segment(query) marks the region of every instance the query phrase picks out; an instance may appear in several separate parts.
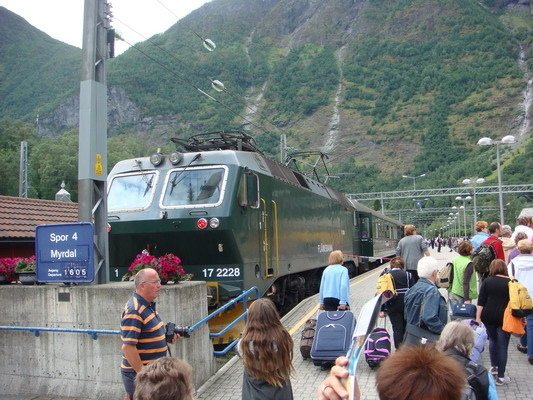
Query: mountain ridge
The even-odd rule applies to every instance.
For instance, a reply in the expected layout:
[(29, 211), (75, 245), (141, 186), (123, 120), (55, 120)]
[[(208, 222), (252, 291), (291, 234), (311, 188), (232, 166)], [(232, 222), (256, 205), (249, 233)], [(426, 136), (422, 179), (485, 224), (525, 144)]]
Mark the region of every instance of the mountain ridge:
[[(376, 189), (384, 185), (395, 187), (409, 184), (398, 179), (402, 173), (421, 174), (429, 170), (445, 184), (452, 185), (470, 168), (485, 173), (494, 167), (483, 163), (488, 151), (476, 149), (476, 140), (482, 136), (500, 137), (515, 130), (513, 123), (521, 114), (522, 91), (526, 83), (517, 62), (520, 42), (524, 49), (527, 74), (531, 75), (531, 31), (523, 21), (525, 1), (394, 0), (342, 0), (331, 2), (312, 0), (215, 0), (194, 11), (166, 31), (139, 44), (109, 62), (108, 86), (109, 135), (140, 135), (154, 148), (176, 135), (184, 137), (208, 130), (241, 127), (248, 129), (271, 155), (276, 155), (280, 134), (286, 134), (289, 146), (301, 150), (324, 150), (330, 153), (334, 172), (346, 173), (355, 169), (361, 179), (357, 187), (346, 187), (347, 191)], [(27, 93), (40, 82), (34, 78), (29, 85), (20, 79), (11, 87), (0, 77), (0, 95), (10, 92), (0, 103), (0, 116), (16, 117), (30, 121), (39, 113), (39, 132), (50, 136), (77, 128), (77, 105), (79, 49), (63, 48), (68, 68), (57, 68), (57, 76), (50, 77), (51, 82), (66, 81), (53, 90), (39, 91), (39, 95), (12, 97), (19, 92)], [(212, 54), (205, 51), (195, 33), (214, 39), (218, 47)], [(223, 81), (231, 95), (209, 91), (209, 78)], [(36, 35), (18, 19), (7, 25), (27, 35)], [(0, 42), (0, 55), (21, 61)], [(53, 63), (37, 58), (36, 63), (48, 74)], [(198, 88), (221, 100), (217, 104), (201, 94)], [(155, 58), (160, 65), (147, 61), (141, 51)], [(6, 13), (0, 7), (0, 21), (6, 21)], [(512, 21), (509, 31), (502, 21)]]

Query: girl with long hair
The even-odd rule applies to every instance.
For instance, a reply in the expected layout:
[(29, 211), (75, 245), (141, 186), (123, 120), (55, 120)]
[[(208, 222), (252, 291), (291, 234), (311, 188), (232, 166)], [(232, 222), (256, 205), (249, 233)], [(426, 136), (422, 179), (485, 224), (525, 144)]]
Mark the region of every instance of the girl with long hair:
[(282, 325), (276, 308), (273, 302), (267, 298), (262, 298), (253, 302), (248, 311), (247, 320), (242, 337), (238, 345), (237, 350), (243, 359), (244, 371), (242, 393), (242, 398), (249, 400), (293, 400), (293, 396), (290, 377), (294, 370), (292, 363), (293, 355), (293, 341), (289, 333)]

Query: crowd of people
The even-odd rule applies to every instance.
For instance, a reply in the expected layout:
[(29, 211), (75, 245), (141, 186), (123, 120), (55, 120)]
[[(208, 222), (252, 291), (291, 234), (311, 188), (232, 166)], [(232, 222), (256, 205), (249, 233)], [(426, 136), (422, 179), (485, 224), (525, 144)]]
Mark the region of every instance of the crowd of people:
[[(390, 317), (396, 351), (380, 364), (376, 374), (377, 389), (380, 400), (435, 399), (450, 400), (470, 398), (468, 391), (474, 392), (477, 399), (497, 399), (496, 387), (509, 383), (512, 379), (505, 374), (510, 334), (502, 329), (504, 311), (509, 301), (508, 283), (513, 276), (525, 285), (529, 292), (533, 293), (533, 223), (531, 218), (520, 218), (514, 230), (497, 222), (478, 221), (475, 226), (476, 234), (470, 239), (463, 239), (457, 246), (459, 255), (453, 259), (453, 280), (448, 289), (448, 302), (436, 286), (439, 272), (439, 262), (429, 255), (428, 246), (432, 245), (417, 234), (414, 225), (405, 225), (405, 235), (400, 241), (389, 267), (398, 293), (382, 309), (380, 317)], [(155, 270), (147, 268), (135, 275), (135, 291), (124, 308), (121, 321), (123, 359), (121, 369), (127, 400), (188, 400), (193, 398), (192, 369), (185, 361), (167, 357), (167, 343), (180, 339), (178, 334), (168, 334), (154, 304), (162, 284)], [(249, 309), (245, 329), (236, 348), (244, 365), (242, 399), (259, 400), (292, 400), (293, 340), (281, 323), (277, 308), (267, 297), (254, 301)], [(320, 287), (320, 308), (327, 310), (349, 310), (349, 280), (341, 251), (337, 250), (329, 255), (329, 265), (324, 271)], [(449, 304), (478, 304), (474, 324), (485, 327), (489, 341), (490, 370), (473, 361), (477, 335), (471, 326), (459, 321), (449, 321)], [(323, 400), (347, 398), (348, 394), (342, 381), (348, 374), (346, 357), (339, 357), (325, 381), (317, 389), (317, 398)], [(489, 267), (487, 276), (482, 276), (473, 269), (471, 258), (474, 250), (484, 245), (490, 246), (495, 256)], [(533, 364), (533, 313), (525, 317), (526, 332), (518, 345), (518, 350), (527, 354), (529, 363)]]
[[(503, 329), (504, 312), (510, 300), (508, 284), (513, 277), (523, 284), (529, 292), (533, 294), (533, 222), (531, 218), (523, 217), (518, 219), (514, 230), (509, 226), (493, 222), (477, 221), (475, 227), (476, 233), (471, 239), (465, 238), (458, 243), (457, 248), (459, 255), (453, 259), (453, 282), (448, 288), (448, 303), (436, 285), (440, 269), (437, 260), (432, 257), (422, 255), (425, 246), (432, 246), (428, 242), (420, 244), (408, 238), (410, 244), (418, 254), (417, 267), (418, 281), (404, 293), (400, 299), (404, 304), (403, 315), (406, 325), (392, 324), (396, 351), (382, 363), (376, 375), (377, 389), (380, 400), (391, 399), (470, 399), (468, 391), (474, 391), (475, 398), (497, 399), (496, 387), (508, 384), (512, 380), (506, 373), (510, 333)], [(347, 398), (347, 393), (341, 381), (348, 376), (346, 357), (339, 357), (327, 378), (317, 389), (317, 398), (323, 400)], [(477, 305), (475, 320), (467, 324), (461, 321), (449, 321), (448, 305), (473, 303)], [(528, 355), (528, 362), (533, 365), (533, 313), (524, 318), (525, 332), (517, 346), (519, 351)], [(472, 254), (482, 246), (489, 246), (494, 256), (489, 266), (487, 275), (477, 274), (473, 267)], [(488, 333), (490, 369), (478, 364), (480, 350), (475, 348), (479, 333), (475, 327), (481, 327)], [(391, 268), (402, 271), (404, 263), (396, 258), (391, 261)], [(396, 280), (397, 273), (394, 278), (399, 287), (403, 289), (407, 286), (404, 279)], [(397, 254), (402, 254), (402, 243), (406, 234), (397, 249)], [(448, 382), (441, 380), (444, 375), (454, 378)], [(402, 329), (406, 329), (402, 340), (398, 343)], [(386, 306), (382, 316), (388, 311)], [(405, 226), (412, 231), (413, 227)]]

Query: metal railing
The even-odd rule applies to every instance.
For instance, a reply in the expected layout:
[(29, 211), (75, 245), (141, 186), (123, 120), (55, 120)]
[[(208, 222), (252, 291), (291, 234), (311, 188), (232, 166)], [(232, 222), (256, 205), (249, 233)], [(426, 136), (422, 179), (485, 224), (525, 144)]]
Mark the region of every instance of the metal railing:
[[(220, 337), (240, 321), (246, 318), (247, 314), (247, 302), (248, 298), (251, 294), (255, 294), (254, 300), (260, 297), (260, 293), (258, 287), (252, 287), (208, 315), (188, 328), (188, 332), (192, 332), (215, 317), (222, 312), (232, 307), (242, 300), (243, 306), (243, 312), (238, 316), (224, 328), (220, 331), (215, 333), (210, 333), (210, 338)], [(0, 330), (25, 331), (31, 332), (38, 338), (41, 332), (81, 333), (90, 335), (96, 341), (99, 335), (107, 334), (118, 335), (122, 334), (120, 330), (108, 330), (86, 329), (64, 328), (34, 327), (20, 326), (0, 326)], [(222, 350), (213, 352), (215, 357), (223, 356), (229, 352), (237, 343), (239, 339), (235, 339)]]
[[(242, 300), (243, 306), (243, 312), (238, 316), (224, 328), (220, 331), (215, 333), (210, 333), (210, 338), (220, 337), (240, 321), (246, 318), (247, 314), (247, 304), (248, 296), (253, 293), (255, 294), (255, 300), (261, 296), (258, 288), (254, 286), (214, 311), (193, 325), (189, 327), (189, 332), (191, 332), (215, 317), (222, 312), (232, 307), (240, 301)], [(217, 357), (226, 355), (238, 342), (238, 339), (235, 339), (222, 350), (218, 351), (214, 351), (214, 355)]]
[(121, 331), (119, 330), (106, 330), (86, 329), (64, 328), (33, 327), (15, 326), (0, 326), (0, 330), (28, 331), (34, 333), (35, 337), (39, 337), (41, 331), (55, 332), (70, 333), (82, 333), (90, 335), (94, 341), (98, 339), (97, 335), (102, 334), (109, 334), (120, 335)]

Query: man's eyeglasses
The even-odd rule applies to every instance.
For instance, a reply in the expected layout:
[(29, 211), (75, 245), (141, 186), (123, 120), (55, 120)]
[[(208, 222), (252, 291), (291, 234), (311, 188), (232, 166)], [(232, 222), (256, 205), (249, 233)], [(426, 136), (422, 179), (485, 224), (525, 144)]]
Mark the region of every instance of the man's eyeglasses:
[(158, 280), (150, 281), (144, 281), (141, 283), (156, 284), (160, 284), (161, 282), (161, 281), (159, 278)]

